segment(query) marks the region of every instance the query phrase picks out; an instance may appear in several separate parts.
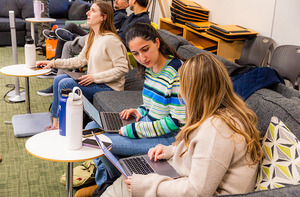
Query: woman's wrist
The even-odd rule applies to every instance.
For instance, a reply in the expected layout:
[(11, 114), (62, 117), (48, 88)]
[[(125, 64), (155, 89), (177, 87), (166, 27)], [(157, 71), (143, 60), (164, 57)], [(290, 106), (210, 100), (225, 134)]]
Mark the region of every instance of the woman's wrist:
[(53, 59), (52, 62), (52, 67), (55, 68), (56, 68), (55, 63), (55, 59)]

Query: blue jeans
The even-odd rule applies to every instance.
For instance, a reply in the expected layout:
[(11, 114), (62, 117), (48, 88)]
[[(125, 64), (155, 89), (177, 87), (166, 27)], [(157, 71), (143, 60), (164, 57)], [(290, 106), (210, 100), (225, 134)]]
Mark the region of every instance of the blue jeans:
[[(143, 154), (147, 154), (149, 149), (157, 145), (158, 144), (162, 144), (167, 146), (172, 144), (175, 140), (175, 136), (177, 135), (177, 132), (172, 132), (162, 136), (150, 138), (131, 139), (127, 137), (119, 135), (118, 133), (103, 133), (111, 139), (113, 145), (111, 151), (117, 158), (127, 157), (132, 155)], [(97, 167), (95, 178), (95, 180), (98, 186), (107, 180), (111, 178), (117, 177), (121, 175), (120, 173), (108, 159), (104, 156), (93, 160)], [(86, 129), (98, 128), (99, 126), (93, 121), (86, 126)], [(147, 118), (143, 118), (139, 121), (151, 121)]]
[(53, 89), (53, 98), (51, 112), (51, 116), (55, 118), (58, 118), (59, 104), (59, 100), (61, 96), (60, 91), (64, 88), (68, 88), (72, 89), (77, 86), (81, 89), (83, 94), (86, 98), (90, 100), (93, 99), (93, 95), (97, 92), (102, 91), (112, 91), (112, 89), (106, 85), (104, 84), (99, 84), (93, 83), (87, 86), (82, 86), (78, 84), (79, 83), (72, 78), (71, 78), (66, 74), (61, 74), (63, 75), (59, 75), (54, 78)]

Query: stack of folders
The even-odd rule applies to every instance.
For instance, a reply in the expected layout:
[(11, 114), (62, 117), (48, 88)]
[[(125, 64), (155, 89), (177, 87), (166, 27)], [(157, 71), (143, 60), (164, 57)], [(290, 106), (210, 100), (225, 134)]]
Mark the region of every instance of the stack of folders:
[(231, 42), (234, 41), (239, 40), (243, 40), (250, 39), (256, 36), (259, 33), (254, 31), (238, 25), (211, 25), (207, 32), (208, 33), (225, 41)]
[(185, 25), (188, 22), (199, 22), (208, 21), (209, 15), (209, 10), (196, 3), (192, 1), (186, 0), (172, 0), (172, 5), (170, 6), (171, 14), (171, 18), (174, 23), (177, 22)]

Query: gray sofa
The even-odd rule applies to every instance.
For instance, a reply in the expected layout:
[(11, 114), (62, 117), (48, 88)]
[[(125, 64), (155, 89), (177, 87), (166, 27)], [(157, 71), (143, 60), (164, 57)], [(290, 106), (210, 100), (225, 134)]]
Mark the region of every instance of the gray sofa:
[[(300, 95), (299, 91), (289, 88), (283, 84), (277, 84), (271, 87), (261, 89), (253, 93), (246, 101), (249, 106), (258, 116), (258, 128), (262, 133), (262, 137), (267, 130), (272, 116), (276, 116), (285, 123), (290, 130), (294, 132), (295, 136), (300, 140)], [(94, 95), (93, 105), (100, 111), (120, 111), (127, 108), (137, 108), (142, 102), (142, 91), (143, 81), (135, 77), (138, 69), (135, 69), (126, 74), (125, 91), (117, 92), (99, 92)], [(181, 37), (173, 34), (164, 30), (158, 30), (160, 34), (169, 44), (173, 46), (182, 57), (186, 59), (200, 53), (208, 53), (208, 52), (195, 47)], [(246, 194), (232, 195), (231, 196), (274, 196), (298, 196), (300, 191), (300, 186), (289, 186), (284, 188), (255, 192), (251, 192)], [(229, 74), (231, 74), (237, 69), (241, 68), (241, 66), (218, 56), (217, 57), (221, 60), (228, 70)]]
[[(10, 28), (9, 19), (9, 12), (10, 10), (14, 11), (16, 20), (16, 24), (17, 46), (24, 46), (25, 42), (25, 35), (31, 35), (30, 30), (30, 23), (25, 21), (26, 18), (34, 17), (33, 6), (33, 0), (0, 0), (0, 46), (10, 46), (11, 44)], [(54, 25), (58, 25), (59, 27), (63, 27), (66, 20), (86, 20), (86, 13), (89, 9), (91, 4), (86, 2), (82, 0), (77, 0), (73, 2), (69, 2), (69, 0), (49, 0), (49, 13), (51, 18), (55, 18), (57, 22), (50, 23), (50, 26)], [(35, 26), (35, 36), (37, 41), (37, 26)]]

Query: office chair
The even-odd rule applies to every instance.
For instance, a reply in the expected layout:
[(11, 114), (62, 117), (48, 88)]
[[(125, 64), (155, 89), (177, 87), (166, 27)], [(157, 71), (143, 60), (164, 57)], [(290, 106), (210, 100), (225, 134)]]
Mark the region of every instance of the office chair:
[(299, 89), (297, 81), (298, 78), (300, 73), (300, 46), (292, 45), (284, 45), (280, 46), (275, 49), (271, 59), (270, 66), (272, 68), (276, 70), (283, 78), (288, 80), (292, 83), (294, 88), (298, 90)]
[(255, 38), (251, 39), (247, 39), (244, 43), (240, 59), (236, 60), (236, 63), (243, 65), (259, 67), (263, 66), (267, 66), (272, 53), (274, 50), (274, 42), (271, 38), (263, 36), (256, 36)]

